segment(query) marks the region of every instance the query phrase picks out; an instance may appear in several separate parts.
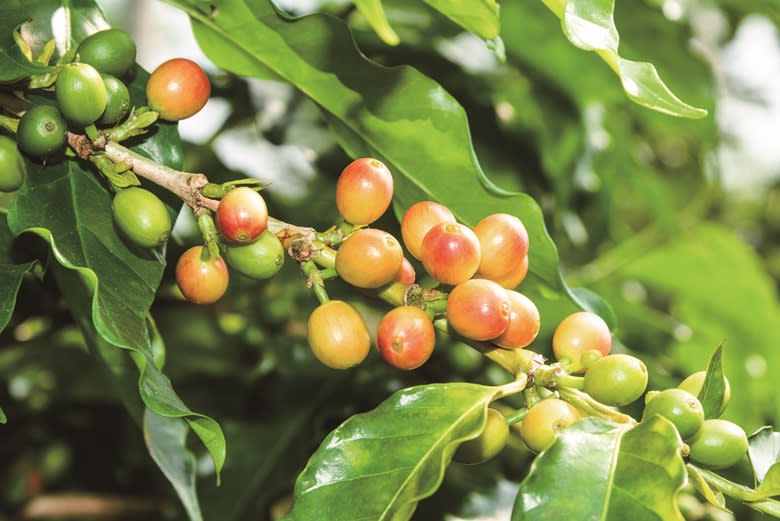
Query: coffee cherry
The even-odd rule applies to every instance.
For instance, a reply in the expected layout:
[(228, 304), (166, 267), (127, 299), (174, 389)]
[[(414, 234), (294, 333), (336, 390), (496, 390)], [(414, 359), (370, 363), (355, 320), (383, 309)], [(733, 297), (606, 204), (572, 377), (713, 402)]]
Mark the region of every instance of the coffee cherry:
[(421, 201), (408, 208), (404, 214), (401, 223), (401, 231), (404, 244), (411, 255), (420, 261), (423, 238), (433, 226), (443, 222), (455, 223), (456, 220), (451, 211), (444, 206), (438, 203), (430, 201)]
[(240, 187), (230, 190), (220, 201), (215, 215), (216, 224), (221, 234), (228, 240), (234, 243), (245, 244), (252, 242), (266, 229), (268, 220), (268, 212), (266, 204), (263, 198), (260, 194), (248, 187)]
[(703, 422), (701, 427), (689, 443), (690, 449), (689, 458), (695, 462), (716, 469), (728, 468), (739, 462), (744, 456), (748, 449), (748, 442), (747, 437), (743, 429), (734, 423), (721, 419), (708, 419)]
[(643, 420), (655, 414), (662, 416), (672, 422), (676, 427), (681, 438), (686, 439), (694, 435), (699, 429), (704, 421), (704, 414), (702, 406), (698, 399), (690, 393), (681, 389), (666, 389), (653, 396), (646, 404), (643, 414)]
[(506, 289), (514, 289), (524, 281), (527, 275), (529, 264), (528, 254), (526, 255), (519, 264), (516, 270), (503, 277), (497, 277), (491, 280), (493, 280)]
[(179, 259), (176, 266), (176, 282), (183, 295), (188, 301), (198, 304), (208, 304), (213, 303), (220, 299), (226, 291), (228, 286), (229, 276), (226, 264), (221, 257), (212, 258), (205, 247), (197, 244), (184, 252)]
[(511, 300), (506, 291), (494, 282), (486, 279), (470, 279), (456, 286), (448, 296), (447, 307), (447, 320), (456, 332), (469, 339), (482, 341), (494, 339), (506, 331), (509, 326), (511, 311)]
[(556, 398), (548, 398), (537, 403), (531, 407), (520, 425), (520, 433), (523, 440), (530, 449), (538, 453), (549, 447), (553, 442), (559, 433), (581, 418), (580, 411), (567, 402)]
[(114, 197), (112, 205), (112, 211), (115, 223), (124, 236), (136, 245), (146, 248), (151, 248), (161, 245), (166, 241), (171, 232), (172, 225), (170, 216), (164, 204), (154, 193), (139, 187), (134, 186), (118, 191)]
[(21, 150), (32, 156), (41, 158), (50, 156), (63, 150), (67, 141), (67, 124), (62, 114), (56, 107), (47, 105), (38, 105), (27, 110), (20, 120), (17, 129), (17, 139)]
[(458, 448), (453, 456), (453, 460), (464, 464), (479, 464), (488, 461), (500, 453), (506, 445), (509, 437), (509, 427), (503, 415), (497, 410), (492, 408), (488, 408), (486, 421), (484, 429), (476, 438), (465, 441)]
[(177, 58), (166, 61), (156, 68), (149, 78), (146, 88), (146, 95), (150, 108), (159, 113), (161, 119), (169, 121), (177, 121), (191, 117), (202, 109), (208, 100), (211, 91), (208, 77), (198, 64), (191, 60), (183, 58)]
[(267, 279), (278, 273), (284, 264), (285, 252), (281, 242), (271, 231), (265, 230), (255, 241), (248, 244), (226, 244), (224, 248), (225, 259), (230, 266), (246, 276), (258, 280)]
[[(700, 371), (691, 374), (678, 385), (678, 388), (685, 390), (697, 397), (701, 391), (706, 377), (706, 371)], [(730, 398), (730, 381), (725, 377), (724, 394), (718, 414), (722, 414), (729, 402)]]
[(24, 160), (17, 147), (17, 142), (5, 135), (0, 135), (0, 191), (5, 192), (13, 192), (20, 188), (24, 181), (26, 174), (26, 166)]
[(113, 28), (94, 33), (83, 40), (78, 46), (77, 55), (79, 61), (91, 65), (100, 72), (121, 77), (131, 73), (135, 66), (136, 52), (136, 46), (131, 36), (123, 30)]
[(346, 302), (334, 300), (321, 305), (314, 310), (307, 321), (307, 339), (312, 352), (319, 361), (329, 368), (338, 369), (346, 369), (362, 362), (368, 354), (371, 341), (369, 333), (364, 321), (358, 312)]
[(529, 242), (528, 234), (521, 220), (514, 216), (503, 213), (488, 215), (475, 226), (474, 231), (479, 240), (481, 249), (481, 259), (478, 271), (480, 277), (493, 280), (502, 279), (517, 272), (520, 268), (528, 252)]
[(348, 222), (355, 225), (365, 225), (376, 221), (387, 209), (392, 201), (393, 191), (393, 179), (389, 170), (381, 161), (371, 158), (360, 158), (349, 164), (341, 173), (336, 186), (336, 202), (339, 213)]
[(557, 360), (567, 360), (572, 363), (578, 363), (583, 353), (592, 349), (596, 349), (606, 356), (610, 352), (612, 344), (612, 337), (609, 328), (604, 320), (594, 313), (587, 311), (572, 313), (564, 318), (557, 327), (553, 336), (553, 352)]
[(124, 83), (116, 77), (106, 74), (101, 74), (103, 80), (106, 88), (107, 102), (106, 108), (102, 115), (98, 121), (101, 125), (113, 125), (126, 116), (130, 108), (130, 95), (128, 89)]
[(540, 317), (539, 312), (535, 304), (523, 294), (510, 290), (505, 290), (510, 302), (510, 311), (509, 324), (506, 330), (492, 342), (501, 347), (513, 349), (522, 348), (528, 346), (536, 337), (540, 328)]
[(413, 266), (405, 256), (402, 260), (401, 267), (396, 275), (393, 279), (404, 284), (413, 284), (416, 279), (416, 273)]
[(443, 222), (432, 227), (425, 236), (422, 243), (421, 258), (424, 267), (430, 275), (445, 284), (456, 285), (468, 280), (476, 273), (480, 260), (480, 248), (478, 239), (472, 230), (466, 226), (458, 223)]
[(629, 404), (639, 398), (645, 391), (648, 381), (648, 376), (645, 364), (640, 360), (632, 356), (624, 354), (613, 354), (597, 360), (585, 373), (584, 384), (584, 390), (593, 398), (607, 405), (620, 406)]
[(393, 309), (383, 316), (377, 328), (377, 346), (382, 357), (391, 365), (400, 369), (409, 370), (416, 369), (425, 363), (432, 354), (436, 340), (434, 327), (427, 313), (418, 307), (410, 306), (401, 306)]
[(55, 90), (58, 106), (67, 120), (81, 127), (89, 126), (99, 119), (106, 109), (107, 103), (107, 96), (106, 89), (103, 79), (98, 71), (90, 65), (85, 63), (73, 63), (64, 66), (60, 72), (55, 84)]
[(337, 251), (335, 265), (338, 274), (344, 281), (358, 288), (377, 288), (391, 282), (401, 268), (403, 257), (403, 252), (399, 243), (393, 236), (386, 232), (376, 229), (361, 229), (348, 236)]

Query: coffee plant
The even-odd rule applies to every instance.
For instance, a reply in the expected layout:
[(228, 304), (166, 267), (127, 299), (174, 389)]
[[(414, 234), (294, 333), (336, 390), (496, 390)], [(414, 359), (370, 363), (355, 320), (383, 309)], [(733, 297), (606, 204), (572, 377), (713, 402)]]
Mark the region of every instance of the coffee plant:
[[(766, 3), (579, 0), (460, 0), (320, 2), (313, 14), (267, 0), (167, 1), (189, 18), (195, 40), (214, 67), (204, 70), (192, 56), (173, 57), (148, 72), (135, 62), (142, 42), (108, 21), (97, 1), (7, 0), (0, 13), (0, 358), (3, 458), (0, 518), (130, 517), (183, 519), (382, 520), (426, 519), (607, 520), (759, 519), (780, 516), (780, 435), (771, 428), (780, 413), (773, 369), (780, 368), (775, 339), (780, 317), (773, 281), (777, 219), (770, 190), (764, 204), (735, 203), (717, 182), (717, 90), (724, 87), (714, 22), (728, 26), (757, 11), (776, 23), (779, 11)], [(182, 141), (179, 124), (198, 117), (211, 99), (231, 107), (212, 140), (199, 145)], [(283, 191), (303, 162), (313, 173), (303, 196)], [(238, 153), (261, 141), (279, 151), (271, 162)], [(271, 112), (274, 89), (286, 92), (282, 111)], [(750, 228), (753, 250), (735, 232)], [(239, 143), (220, 155), (218, 143)]]

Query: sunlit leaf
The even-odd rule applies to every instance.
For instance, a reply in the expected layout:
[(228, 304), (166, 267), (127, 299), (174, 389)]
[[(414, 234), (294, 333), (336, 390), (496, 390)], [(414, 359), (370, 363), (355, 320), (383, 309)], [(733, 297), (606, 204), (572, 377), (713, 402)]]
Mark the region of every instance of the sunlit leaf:
[(625, 93), (632, 101), (657, 111), (676, 116), (690, 118), (701, 118), (707, 115), (707, 110), (694, 107), (680, 100), (666, 85), (660, 78), (654, 65), (646, 62), (637, 62), (623, 58), (618, 54), (619, 35), (613, 19), (614, 0), (551, 0), (543, 2), (561, 19), (562, 30), (572, 44), (584, 50), (594, 51), (613, 69), (620, 79)]
[(529, 521), (555, 519), (603, 521), (633, 519), (668, 521), (684, 521), (677, 505), (676, 497), (686, 478), (685, 466), (680, 455), (681, 441), (673, 425), (659, 416), (654, 416), (631, 429), (605, 420), (590, 418), (581, 421), (561, 432), (554, 443), (538, 457), (520, 488), (513, 513), (513, 521)]
[(354, 0), (355, 5), (366, 18), (373, 29), (382, 40), (389, 45), (396, 45), (400, 42), (400, 38), (390, 25), (386, 17), (383, 9), (381, 0)]
[(772, 427), (768, 426), (763, 426), (749, 437), (749, 447), (748, 451), (757, 483), (762, 484), (769, 471), (780, 459), (780, 433), (774, 431)]
[(459, 443), (477, 435), (484, 427), (488, 405), (497, 395), (499, 388), (464, 383), (460, 384), (435, 384), (409, 388), (397, 392), (372, 411), (353, 416), (329, 434), (298, 478), (295, 489), (293, 510), (284, 519), (288, 521), (299, 521), (327, 519), (404, 520), (410, 517), (418, 501), (432, 494), (440, 485), (446, 467)]
[(722, 358), (723, 346), (721, 343), (718, 347), (710, 359), (705, 378), (698, 396), (703, 408), (705, 419), (718, 418), (722, 412), (722, 406), (724, 401), (726, 386), (726, 377), (723, 370)]
[(469, 31), (486, 40), (494, 40), (499, 34), (499, 7), (495, 0), (422, 0), (426, 3)]

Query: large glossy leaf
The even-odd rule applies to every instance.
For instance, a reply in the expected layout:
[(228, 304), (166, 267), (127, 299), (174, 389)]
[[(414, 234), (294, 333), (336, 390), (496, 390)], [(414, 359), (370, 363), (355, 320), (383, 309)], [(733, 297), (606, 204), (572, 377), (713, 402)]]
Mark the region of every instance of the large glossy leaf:
[(676, 116), (690, 118), (701, 118), (707, 116), (707, 111), (687, 104), (678, 98), (665, 84), (660, 78), (654, 65), (646, 62), (638, 62), (622, 58), (618, 52), (619, 35), (613, 19), (614, 9), (614, 0), (542, 0), (561, 20), (562, 30), (572, 44), (582, 49), (596, 52), (615, 72), (619, 77), (625, 93), (632, 101), (657, 111)]
[(267, 0), (202, 2), (170, 0), (190, 13), (195, 35), (204, 51), (216, 64), (240, 75), (283, 79), (298, 88), (322, 108), (334, 134), (350, 155), (379, 157), (395, 174), (395, 207), (399, 212), (419, 200), (432, 199), (447, 205), (462, 222), (474, 225), (489, 212), (505, 212), (521, 217), (529, 232), (531, 280), (549, 289), (548, 294), (569, 295), (559, 272), (557, 251), (546, 230), (541, 210), (533, 199), (524, 194), (509, 194), (496, 187), (481, 170), (472, 145), (465, 110), (441, 86), (410, 67), (384, 68), (366, 59), (356, 48), (347, 27), (334, 17), (312, 15), (293, 20), (280, 17)]
[(724, 371), (731, 383), (732, 395), (724, 415), (750, 431), (759, 428), (766, 417), (775, 417), (780, 406), (780, 396), (770, 368), (780, 366), (780, 353), (776, 348), (776, 332), (780, 327), (780, 309), (772, 281), (765, 272), (757, 255), (733, 231), (715, 224), (701, 224), (677, 234), (671, 241), (660, 247), (643, 251), (640, 257), (626, 264), (620, 273), (621, 277), (640, 281), (653, 291), (662, 294), (670, 300), (670, 313), (681, 324), (686, 325), (691, 335), (682, 335), (674, 340), (670, 353), (679, 368), (686, 374), (706, 369), (705, 360), (709, 359), (714, 349), (725, 339), (722, 362)]
[(512, 517), (513, 521), (528, 521), (558, 519), (577, 521), (633, 520), (684, 521), (677, 505), (676, 497), (686, 478), (685, 466), (679, 453), (682, 443), (672, 424), (659, 416), (654, 416), (631, 429), (605, 420), (591, 418), (580, 421), (561, 433), (553, 444), (536, 459), (529, 474), (520, 487)]
[(0, 214), (0, 295), (4, 295), (0, 302), (0, 332), (4, 329), (8, 323), (15, 306), (16, 296), (22, 281), (23, 276), (33, 267), (34, 262), (20, 263), (14, 262), (11, 253), (12, 244), (14, 237), (7, 225), (6, 215)]
[(485, 425), (487, 405), (497, 396), (499, 388), (460, 383), (456, 384), (436, 384), (409, 388), (397, 392), (372, 411), (353, 416), (328, 435), (298, 478), (295, 489), (293, 510), (284, 519), (288, 521), (301, 521), (327, 519), (374, 520), (404, 520), (410, 517), (418, 501), (432, 494), (441, 483), (445, 468), (458, 444), (477, 435)]

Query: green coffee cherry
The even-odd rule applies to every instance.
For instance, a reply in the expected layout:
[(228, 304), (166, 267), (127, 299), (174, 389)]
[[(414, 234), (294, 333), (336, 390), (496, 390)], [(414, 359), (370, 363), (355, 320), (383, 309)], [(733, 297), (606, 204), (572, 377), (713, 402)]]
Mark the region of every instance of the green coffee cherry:
[(170, 234), (171, 230), (171, 219), (165, 206), (159, 198), (151, 192), (139, 187), (131, 187), (119, 191), (114, 197), (112, 208), (115, 223), (125, 237), (136, 245), (147, 248), (151, 248), (163, 244)]

